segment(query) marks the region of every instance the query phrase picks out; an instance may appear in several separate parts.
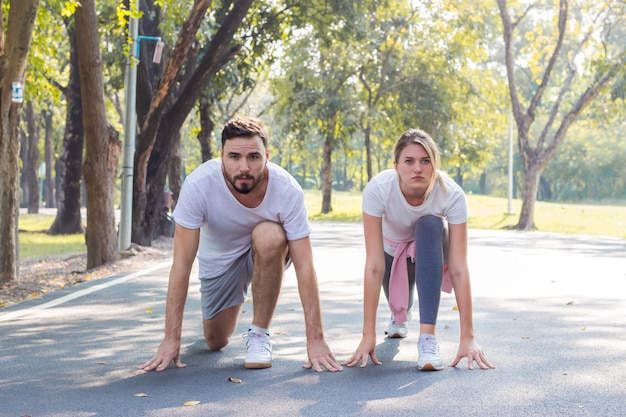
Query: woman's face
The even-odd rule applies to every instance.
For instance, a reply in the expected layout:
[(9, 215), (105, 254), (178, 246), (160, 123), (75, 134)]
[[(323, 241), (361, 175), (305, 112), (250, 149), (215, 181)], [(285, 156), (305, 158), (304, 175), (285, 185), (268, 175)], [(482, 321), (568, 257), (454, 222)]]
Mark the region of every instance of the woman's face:
[(422, 145), (418, 144), (410, 144), (401, 151), (400, 156), (394, 164), (395, 169), (399, 177), (401, 188), (404, 193), (408, 193), (412, 196), (423, 196), (429, 185), (432, 179), (434, 170), (431, 159)]

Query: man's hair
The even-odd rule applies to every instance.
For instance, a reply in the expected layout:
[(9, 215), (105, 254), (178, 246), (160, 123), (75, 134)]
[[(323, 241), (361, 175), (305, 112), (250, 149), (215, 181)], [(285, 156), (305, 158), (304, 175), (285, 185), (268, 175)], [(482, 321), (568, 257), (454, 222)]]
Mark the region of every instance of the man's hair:
[(259, 136), (261, 139), (265, 148), (268, 149), (268, 136), (266, 127), (261, 120), (253, 117), (245, 116), (238, 116), (229, 120), (224, 126), (222, 131), (221, 144), (224, 147), (225, 142), (230, 139), (241, 137), (250, 137)]

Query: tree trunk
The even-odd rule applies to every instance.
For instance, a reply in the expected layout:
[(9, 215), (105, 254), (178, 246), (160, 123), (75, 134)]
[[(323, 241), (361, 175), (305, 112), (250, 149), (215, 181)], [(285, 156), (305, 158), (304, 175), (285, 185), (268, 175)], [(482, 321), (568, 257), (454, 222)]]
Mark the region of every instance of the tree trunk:
[(107, 122), (102, 64), (100, 56), (98, 26), (94, 0), (83, 0), (75, 13), (76, 25), (76, 32), (81, 34), (77, 41), (80, 81), (82, 96), (83, 124), (85, 131), (86, 152), (83, 172), (87, 197), (87, 228), (86, 232), (87, 254), (87, 270), (118, 259), (116, 225), (114, 213), (114, 192), (118, 161), (121, 145), (118, 132)]
[(486, 171), (483, 171), (480, 176), (479, 182), (479, 186), (480, 194), (485, 195), (487, 195), (488, 194), (487, 189), (487, 175)]
[(541, 173), (535, 165), (531, 164), (528, 168), (524, 170), (523, 198), (520, 216), (518, 223), (515, 227), (515, 229), (520, 230), (527, 231), (535, 229), (534, 218), (534, 211), (539, 181)]
[(64, 133), (62, 153), (59, 163), (60, 167), (57, 171), (57, 176), (60, 180), (57, 190), (57, 211), (55, 219), (47, 233), (51, 235), (84, 233), (81, 214), (82, 171), (83, 157), (84, 133), (82, 114), (82, 104), (76, 38), (76, 26), (68, 23), (67, 27), (70, 43), (70, 71), (68, 85), (62, 90), (67, 102), (65, 129)]
[(26, 166), (26, 162), (28, 159), (28, 139), (27, 132), (20, 128), (19, 133), (20, 138), (19, 153), (19, 158), (22, 162), (20, 168), (19, 177), (19, 188), (21, 193), (21, 197), (19, 203), (21, 208), (26, 208), (28, 199), (28, 188), (26, 178), (27, 177), (26, 172), (27, 168)]
[(332, 168), (332, 155), (335, 139), (335, 135), (337, 119), (337, 114), (334, 113), (328, 122), (323, 151), (322, 176), (323, 177), (322, 194), (322, 206), (321, 213), (324, 214), (330, 213), (332, 209), (331, 203), (333, 175)]
[(50, 111), (43, 111), (44, 125), (44, 152), (45, 174), (44, 188), (45, 190), (45, 207), (50, 208), (56, 207), (54, 193), (55, 189), (54, 185), (53, 168), (53, 148), (52, 150), (53, 132), (52, 115)]
[(201, 149), (202, 161), (205, 162), (213, 158), (211, 143), (212, 132), (213, 132), (215, 126), (209, 110), (210, 105), (205, 97), (201, 97), (199, 101), (200, 129), (198, 135), (198, 139)]
[[(22, 102), (12, 102), (12, 82), (18, 81), (23, 82), (32, 37), (32, 33), (39, 5), (39, 0), (23, 0), (11, 2), (8, 19), (4, 18), (3, 6), (0, 10), (0, 214), (0, 239), (2, 246), (0, 253), (0, 283), (19, 279), (19, 259), (17, 231), (19, 207), (19, 128)], [(8, 23), (6, 40), (4, 38), (4, 23)]]
[(180, 144), (181, 140), (180, 136), (176, 142), (176, 146), (172, 153), (171, 152), (168, 174), (168, 180), (169, 188), (173, 195), (173, 203), (172, 210), (173, 210), (178, 199), (182, 185), (182, 162), (180, 154)]
[(32, 100), (28, 100), (25, 113), (27, 122), (27, 145), (26, 159), (24, 163), (27, 193), (27, 212), (30, 214), (36, 214), (39, 212), (40, 190), (38, 174), (39, 166), (39, 141), (40, 137), (39, 133), (40, 121), (39, 114), (35, 111)]
[(368, 116), (366, 127), (364, 133), (364, 137), (365, 143), (364, 143), (366, 154), (366, 161), (367, 179), (368, 183), (372, 178), (373, 174), (372, 167), (371, 142), (371, 121)]

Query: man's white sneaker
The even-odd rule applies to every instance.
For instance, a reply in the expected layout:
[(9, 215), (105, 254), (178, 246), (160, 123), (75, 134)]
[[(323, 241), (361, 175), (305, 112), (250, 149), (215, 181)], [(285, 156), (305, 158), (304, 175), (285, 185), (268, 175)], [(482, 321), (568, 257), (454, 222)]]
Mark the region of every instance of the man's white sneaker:
[(421, 334), (419, 338), (417, 347), (418, 349), (418, 370), (425, 371), (436, 371), (441, 370), (444, 368), (442, 360), (439, 353), (439, 346), (435, 337), (430, 334)]
[(269, 334), (262, 331), (260, 331), (249, 329), (247, 334), (243, 334), (246, 339), (247, 353), (245, 358), (244, 367), (250, 369), (257, 369), (268, 368), (272, 366), (272, 348)]

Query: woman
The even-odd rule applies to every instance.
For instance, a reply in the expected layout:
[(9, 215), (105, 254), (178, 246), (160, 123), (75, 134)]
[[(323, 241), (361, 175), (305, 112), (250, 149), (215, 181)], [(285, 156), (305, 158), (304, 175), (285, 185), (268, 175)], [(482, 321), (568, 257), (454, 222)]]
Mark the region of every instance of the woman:
[(444, 368), (435, 334), (441, 290), (454, 290), (460, 316), (460, 343), (456, 358), (449, 366), (456, 366), (462, 358), (467, 358), (469, 370), (474, 368), (474, 361), (482, 369), (494, 368), (474, 339), (470, 282), (467, 261), (467, 208), (463, 190), (442, 172), (438, 170), (440, 157), (435, 141), (423, 131), (412, 129), (403, 133), (394, 147), (394, 170), (383, 171), (370, 181), (363, 192), (363, 219), (366, 253), (364, 277), (364, 320), (362, 340), (356, 351), (344, 365), (365, 367), (370, 356), (374, 364), (382, 364), (375, 356), (376, 330), (376, 313), (382, 284), (392, 312), (392, 319), (387, 331), (388, 337), (407, 337), (414, 290), (417, 285), (420, 320), (418, 346), (418, 370), (440, 370)]

